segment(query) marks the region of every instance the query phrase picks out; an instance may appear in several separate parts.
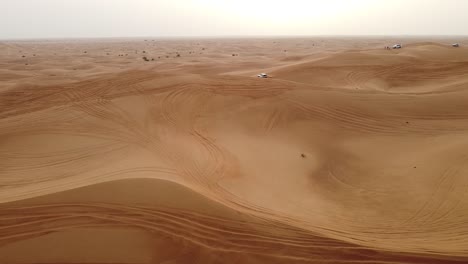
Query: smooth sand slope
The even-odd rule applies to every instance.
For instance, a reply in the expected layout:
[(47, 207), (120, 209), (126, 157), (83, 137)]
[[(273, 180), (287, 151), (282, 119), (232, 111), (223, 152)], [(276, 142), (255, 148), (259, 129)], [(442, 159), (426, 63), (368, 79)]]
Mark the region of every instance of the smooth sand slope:
[[(402, 50), (384, 50), (390, 39), (328, 39), (149, 40), (6, 42), (1, 44), (0, 125), (0, 263), (85, 263), (89, 264), (198, 263), (468, 263), (468, 258), (468, 119), (468, 50), (460, 38), (461, 48), (451, 48), (449, 40), (407, 39)], [(269, 72), (273, 78), (265, 79), (254, 78), (258, 72)], [(152, 58), (146, 63), (141, 56)]]

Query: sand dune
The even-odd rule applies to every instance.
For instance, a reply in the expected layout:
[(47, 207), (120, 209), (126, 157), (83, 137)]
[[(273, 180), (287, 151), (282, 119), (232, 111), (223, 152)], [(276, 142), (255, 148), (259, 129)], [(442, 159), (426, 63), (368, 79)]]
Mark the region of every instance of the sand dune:
[(418, 93), (461, 89), (466, 86), (468, 63), (468, 49), (455, 49), (450, 46), (430, 43), (431, 44), (413, 44), (402, 50), (354, 51), (334, 54), (316, 61), (299, 64), (292, 67), (286, 67), (275, 72), (276, 77), (297, 82), (304, 82), (318, 86), (346, 88), (350, 89), (381, 90), (399, 93)]
[[(464, 47), (452, 48), (449, 41), (431, 42), (420, 39), (407, 40), (402, 50), (383, 50), (388, 40), (340, 39), (151, 40), (32, 42), (8, 42), (0, 47), (0, 56), (4, 57), (0, 74), (4, 80), (0, 86), (0, 263), (392, 263), (466, 263), (468, 259), (468, 200), (464, 199), (468, 189), (467, 168), (468, 118), (468, 49)], [(263, 79), (252, 77), (259, 72), (269, 72), (273, 78)], [(147, 62), (140, 58), (145, 55), (157, 59)]]
[[(0, 260), (6, 263), (16, 262), (27, 263), (62, 263), (74, 259), (74, 263), (221, 263), (229, 262), (300, 263), (314, 262), (319, 263), (359, 263), (372, 261), (379, 259), (380, 263), (425, 263), (429, 261), (433, 263), (458, 263), (453, 259), (431, 259), (424, 256), (394, 255), (318, 236), (306, 231), (290, 226), (259, 219), (247, 214), (242, 214), (212, 201), (197, 193), (173, 183), (156, 180), (140, 180), (116, 181), (30, 199), (14, 202), (2, 207), (3, 224)], [(30, 250), (24, 254), (25, 248)]]

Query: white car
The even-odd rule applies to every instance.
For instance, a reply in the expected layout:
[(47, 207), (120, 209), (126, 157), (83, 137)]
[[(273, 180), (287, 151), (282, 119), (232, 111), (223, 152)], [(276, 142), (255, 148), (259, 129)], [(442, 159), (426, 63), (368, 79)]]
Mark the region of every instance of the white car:
[(258, 75), (257, 76), (257, 77), (262, 78), (268, 78), (268, 75), (266, 73), (262, 73)]
[(400, 44), (395, 44), (395, 46), (394, 44), (392, 48), (395, 49), (401, 49), (402, 47), (402, 45)]
[(459, 44), (457, 43), (452, 44), (453, 47), (459, 47)]

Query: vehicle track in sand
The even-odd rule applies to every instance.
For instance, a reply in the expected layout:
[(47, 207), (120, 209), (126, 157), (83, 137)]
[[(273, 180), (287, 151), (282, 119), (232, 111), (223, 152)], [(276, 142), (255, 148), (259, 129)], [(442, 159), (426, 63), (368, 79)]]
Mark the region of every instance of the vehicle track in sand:
[[(409, 62), (408, 56), (376, 55), (374, 50), (367, 56), (349, 54), (331, 55), (324, 61), (296, 62), (289, 68), (283, 65), (276, 78), (264, 79), (209, 73), (210, 65), (194, 66), (159, 64), (138, 70), (107, 74), (65, 85), (22, 86), (0, 93), (0, 204), (0, 230), (0, 248), (22, 241), (78, 228), (136, 228), (150, 234), (161, 234), (220, 255), (231, 254), (265, 257), (264, 263), (466, 263), (468, 252), (466, 191), (468, 183), (463, 176), (468, 172), (467, 157), (463, 147), (468, 131), (465, 83), (467, 63), (463, 61), (424, 60), (419, 57)], [(245, 221), (215, 216), (186, 209), (107, 202), (86, 203), (66, 202), (28, 206), (17, 206), (7, 203), (86, 186), (130, 178), (166, 179), (187, 188), (249, 219)], [(270, 158), (272, 164), (263, 172), (252, 168), (252, 164), (262, 167)], [(296, 70), (303, 79), (297, 82), (291, 79)], [(338, 75), (319, 79), (328, 72)], [(242, 159), (239, 153), (246, 154), (251, 160)], [(256, 154), (243, 152), (242, 147)]]
[[(52, 232), (57, 232), (75, 228), (84, 228), (98, 227), (117, 228), (128, 227), (142, 229), (156, 234), (160, 233), (217, 252), (235, 252), (247, 255), (257, 255), (267, 257), (273, 261), (282, 260), (292, 263), (396, 263), (426, 263), (427, 259), (423, 256), (395, 255), (375, 251), (370, 249), (312, 235), (297, 229), (285, 226), (274, 226), (275, 233), (269, 233), (270, 227), (268, 223), (258, 224), (240, 222), (188, 211), (165, 208), (156, 208), (140, 207), (106, 204), (65, 204), (12, 207), (0, 210), (2, 216), (0, 232), (0, 244), (10, 243), (15, 241), (37, 237)], [(439, 259), (431, 259), (431, 263), (462, 263), (461, 260)], [(288, 248), (286, 253), (281, 248)]]

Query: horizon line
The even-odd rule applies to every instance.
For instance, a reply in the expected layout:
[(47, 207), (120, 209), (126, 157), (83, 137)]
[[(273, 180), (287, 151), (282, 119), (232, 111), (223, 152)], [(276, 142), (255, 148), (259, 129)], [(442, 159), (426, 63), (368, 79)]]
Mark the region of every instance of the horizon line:
[(32, 41), (37, 40), (41, 41), (54, 40), (101, 40), (124, 39), (198, 39), (223, 39), (246, 38), (315, 38), (321, 38), (325, 37), (329, 38), (344, 37), (354, 37), (363, 38), (367, 37), (390, 38), (398, 37), (415, 38), (434, 37), (438, 38), (449, 37), (455, 38), (468, 37), (468, 35), (447, 35), (437, 34), (433, 35), (417, 34), (400, 34), (396, 35), (374, 34), (365, 35), (355, 34), (357, 35), (343, 34), (330, 35), (320, 34), (314, 35), (185, 35), (163, 36), (127, 36), (109, 37), (110, 36), (99, 37), (36, 37), (2, 38), (0, 38), (0, 41)]

